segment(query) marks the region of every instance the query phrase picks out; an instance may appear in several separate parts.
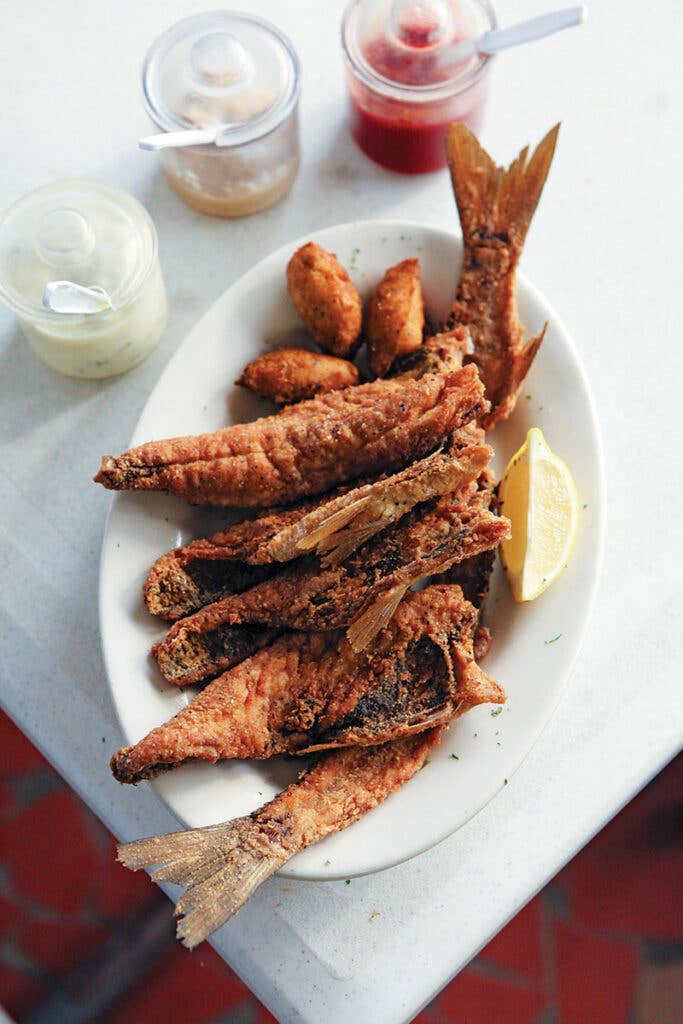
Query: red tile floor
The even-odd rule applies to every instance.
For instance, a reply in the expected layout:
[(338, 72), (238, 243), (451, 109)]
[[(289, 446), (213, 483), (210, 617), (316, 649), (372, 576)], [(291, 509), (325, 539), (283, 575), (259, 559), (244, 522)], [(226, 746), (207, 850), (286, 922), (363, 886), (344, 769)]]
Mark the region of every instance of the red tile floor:
[[(173, 1024), (270, 1024), (274, 1019), (206, 944), (190, 955), (174, 941), (170, 903), (144, 874), (128, 872), (116, 863), (112, 837), (5, 716), (0, 714), (0, 748), (4, 752), (0, 774), (0, 1005), (20, 1024), (128, 1024), (140, 1021), (167, 1021)], [(683, 1014), (683, 755), (673, 762), (547, 886), (415, 1020), (419, 1024), (681, 1024)]]

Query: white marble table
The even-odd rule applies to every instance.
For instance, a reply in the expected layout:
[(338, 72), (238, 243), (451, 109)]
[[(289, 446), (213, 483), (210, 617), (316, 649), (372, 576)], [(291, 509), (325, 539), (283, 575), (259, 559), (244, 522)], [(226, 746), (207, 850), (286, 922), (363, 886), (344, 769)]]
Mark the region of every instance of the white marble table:
[[(676, 520), (680, 503), (683, 262), (680, 241), (683, 102), (678, 68), (683, 29), (675, 0), (661, 0), (655, 23), (631, 0), (618, 6), (594, 3), (587, 27), (500, 61), (484, 140), (501, 162), (562, 118), (562, 136), (551, 182), (525, 248), (524, 270), (555, 306), (573, 334), (591, 379), (603, 428), (608, 480), (608, 530), (602, 585), (585, 644), (557, 713), (509, 786), (461, 831), (414, 861), (347, 886), (271, 881), (214, 940), (218, 950), (282, 1022), (406, 1022), (677, 751), (681, 737), (681, 539)], [(34, 1), (29, 14), (15, 4), (4, 12), (0, 70), (4, 106), (0, 206), (55, 177), (96, 176), (129, 189), (146, 204), (156, 222), (171, 305), (171, 324), (160, 347), (144, 365), (121, 379), (87, 384), (56, 376), (33, 357), (8, 313), (0, 309), (0, 668), (2, 705), (116, 835), (125, 838), (169, 829), (175, 822), (150, 788), (121, 788), (110, 779), (106, 756), (122, 742), (103, 672), (97, 630), (97, 560), (109, 496), (89, 483), (101, 452), (124, 449), (144, 402), (166, 361), (197, 318), (241, 272), (275, 247), (312, 229), (360, 217), (389, 216), (440, 224), (453, 213), (446, 175), (407, 179), (383, 173), (357, 153), (343, 126), (343, 85), (338, 49), (339, 3), (257, 1), (240, 5), (277, 21), (293, 38), (304, 64), (303, 168), (289, 200), (264, 215), (231, 223), (204, 218), (183, 207), (159, 179), (153, 156), (136, 151), (135, 140), (147, 127), (139, 98), (138, 72), (147, 43), (171, 21), (206, 6), (199, 0), (94, 5), (86, 0)], [(538, 12), (547, 4), (499, 3), (505, 20)]]

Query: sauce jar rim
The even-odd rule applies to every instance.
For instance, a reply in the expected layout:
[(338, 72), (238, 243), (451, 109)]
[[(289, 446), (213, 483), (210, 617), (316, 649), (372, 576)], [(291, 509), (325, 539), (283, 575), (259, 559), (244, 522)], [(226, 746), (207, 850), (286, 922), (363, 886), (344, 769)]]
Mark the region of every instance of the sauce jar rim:
[(229, 151), (266, 137), (282, 124), (297, 106), (301, 90), (301, 64), (297, 53), (289, 37), (269, 20), (250, 14), (221, 10), (214, 10), (188, 16), (176, 22), (155, 39), (148, 50), (143, 63), (141, 79), (144, 106), (149, 117), (164, 132), (187, 129), (192, 126), (183, 117), (164, 110), (155, 100), (151, 83), (157, 64), (170, 44), (182, 38), (191, 26), (203, 20), (209, 21), (219, 15), (229, 14), (238, 19), (260, 27), (277, 39), (290, 62), (293, 80), (271, 107), (261, 115), (241, 125), (235, 141), (219, 147), (213, 142), (192, 148), (214, 148)]
[[(344, 55), (350, 67), (364, 82), (374, 92), (406, 102), (425, 103), (452, 98), (467, 90), (487, 72), (496, 55), (480, 54), (471, 72), (456, 75), (438, 82), (421, 85), (401, 83), (389, 78), (377, 71), (365, 60), (359, 47), (349, 38), (351, 29), (350, 21), (353, 14), (365, 0), (349, 0), (342, 16), (341, 31), (341, 42)], [(498, 27), (497, 17), (490, 0), (472, 0), (479, 6), (489, 19), (489, 27), (492, 31)]]
[(116, 295), (116, 305), (90, 314), (66, 314), (51, 310), (41, 304), (33, 303), (7, 282), (4, 276), (0, 273), (0, 300), (18, 316), (36, 322), (68, 323), (75, 326), (86, 322), (94, 326), (103, 324), (117, 315), (139, 295), (155, 266), (158, 256), (158, 234), (150, 214), (137, 199), (124, 190), (96, 179), (82, 178), (70, 178), (55, 180), (24, 195), (0, 212), (0, 232), (7, 221), (23, 206), (32, 200), (60, 187), (65, 191), (76, 188), (92, 187), (120, 205), (127, 205), (138, 219), (139, 227), (147, 229), (149, 238), (148, 259), (136, 271), (127, 283), (125, 291), (120, 295)]

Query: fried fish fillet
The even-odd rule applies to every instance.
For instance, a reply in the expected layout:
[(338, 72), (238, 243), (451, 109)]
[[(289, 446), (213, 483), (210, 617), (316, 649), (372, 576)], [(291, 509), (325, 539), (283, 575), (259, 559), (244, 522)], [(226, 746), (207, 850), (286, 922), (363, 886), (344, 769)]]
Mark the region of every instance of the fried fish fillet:
[(415, 582), (435, 572), (445, 571), (451, 564), (495, 546), (509, 534), (509, 522), (484, 508), (479, 491), (468, 495), (444, 496), (423, 504), (364, 545), (339, 566), (322, 566), (318, 558), (310, 557), (286, 567), (280, 574), (240, 594), (230, 596), (176, 622), (152, 651), (165, 678), (179, 685), (197, 682), (221, 671), (249, 655), (244, 631), (257, 626), (311, 630), (331, 630), (351, 626), (348, 639), (357, 650), (363, 649), (386, 626), (407, 589)]
[(529, 225), (538, 203), (552, 160), (560, 125), (555, 126), (542, 141), (529, 160), (527, 146), (507, 170), (497, 166), (464, 124), (451, 124), (446, 143), (448, 161), (464, 239), (464, 251), (461, 275), (449, 323), (468, 326), (475, 351), (470, 358), (478, 367), (491, 408), (481, 419), (482, 426), (489, 430), (498, 420), (507, 418), (513, 410), (520, 387), (542, 342), (547, 324), (538, 336), (524, 342), (524, 329), (519, 319), (516, 302), (516, 271)]
[(331, 494), (292, 510), (268, 512), (256, 519), (234, 525), (208, 539), (200, 539), (162, 555), (152, 567), (143, 586), (144, 599), (150, 612), (167, 619), (175, 620), (225, 596), (243, 591), (272, 575), (278, 563), (292, 560), (309, 551), (325, 554), (325, 562), (332, 563), (342, 560), (377, 533), (399, 519), (419, 503), (442, 494), (457, 492), (481, 473), (490, 459), (492, 452), (483, 442), (483, 434), (462, 428), (451, 436), (446, 446), (399, 472), (355, 487), (346, 486)]
[(455, 717), (483, 702), (503, 703), (504, 691), (477, 667), (472, 650), (479, 615), (456, 585), (433, 586), (407, 594), (388, 626), (381, 631), (369, 655), (356, 653), (346, 639), (335, 633), (290, 633), (210, 683), (187, 707), (136, 744), (122, 749), (111, 760), (112, 773), (121, 782), (135, 783), (191, 759), (267, 758), (280, 753), (299, 754), (337, 746), (378, 744)]
[(432, 336), (426, 340), (425, 344), (397, 358), (392, 365), (389, 376), (393, 378), (408, 379), (419, 379), (427, 374), (445, 375), (456, 372), (462, 367), (465, 357), (472, 354), (474, 350), (469, 331), (466, 326), (456, 325), (454, 327)]
[(422, 768), (429, 753), (440, 741), (441, 728), (437, 727), (376, 747), (354, 747), (330, 752), (274, 799), (250, 815), (229, 822), (119, 845), (118, 860), (133, 870), (160, 864), (152, 874), (154, 880), (182, 885), (185, 891), (176, 904), (176, 913), (187, 915), (178, 922), (177, 935), (189, 949), (196, 946), (237, 912), (261, 884), (283, 866), (296, 853), (355, 822), (409, 780)]
[(457, 427), (484, 413), (483, 388), (474, 367), (465, 367), (452, 374), (427, 374), (418, 379), (381, 380), (340, 390), (288, 407), (274, 415), (207, 434), (147, 443), (114, 458), (105, 456), (95, 480), (114, 490), (163, 490), (197, 503), (253, 507), (292, 503), (305, 496), (319, 494), (337, 484), (367, 474), (396, 470), (436, 449)]
[[(455, 584), (461, 588), (465, 598), (477, 609), (479, 621), (474, 640), (474, 654), (477, 661), (482, 661), (490, 649), (491, 637), (488, 627), (482, 623), (482, 619), (490, 585), (490, 580), (496, 557), (496, 549), (490, 549), (454, 565), (444, 573), (432, 578), (432, 583)], [(498, 511), (497, 498), (497, 486), (494, 476), (487, 470), (481, 476), (478, 482), (481, 504), (493, 511)]]

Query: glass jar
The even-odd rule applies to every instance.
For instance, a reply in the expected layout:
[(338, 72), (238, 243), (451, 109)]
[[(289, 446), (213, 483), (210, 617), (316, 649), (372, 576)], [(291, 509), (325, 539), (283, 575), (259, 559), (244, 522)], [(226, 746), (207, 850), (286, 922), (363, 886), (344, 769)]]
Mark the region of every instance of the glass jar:
[(209, 144), (160, 150), (160, 158), (167, 181), (185, 203), (202, 212), (223, 217), (235, 217), (253, 213), (273, 205), (287, 193), (297, 173), (299, 162), (298, 104), (300, 89), (299, 60), (289, 40), (274, 26), (258, 18), (225, 11), (216, 11), (185, 18), (162, 34), (150, 48), (143, 67), (143, 93), (146, 109), (153, 122), (163, 131), (224, 126), (223, 145)]
[[(54, 370), (78, 378), (103, 378), (123, 373), (141, 362), (159, 341), (167, 320), (167, 300), (159, 262), (156, 230), (146, 210), (128, 193), (97, 181), (75, 179), (59, 181), (32, 192), (16, 202), (0, 218), (0, 299), (19, 316), (24, 332), (37, 355)], [(56, 284), (98, 290), (104, 297), (96, 311), (85, 313), (59, 312), (49, 306), (48, 292)]]
[(453, 65), (449, 49), (464, 40), (478, 37), (498, 24), (488, 0), (353, 0), (346, 9), (342, 24), (342, 40), (349, 96), (351, 134), (363, 152), (380, 165), (404, 173), (421, 173), (441, 169), (446, 163), (444, 140), (448, 125), (454, 121), (464, 122), (476, 132), (480, 131), (487, 94), (492, 57), (480, 54)]

